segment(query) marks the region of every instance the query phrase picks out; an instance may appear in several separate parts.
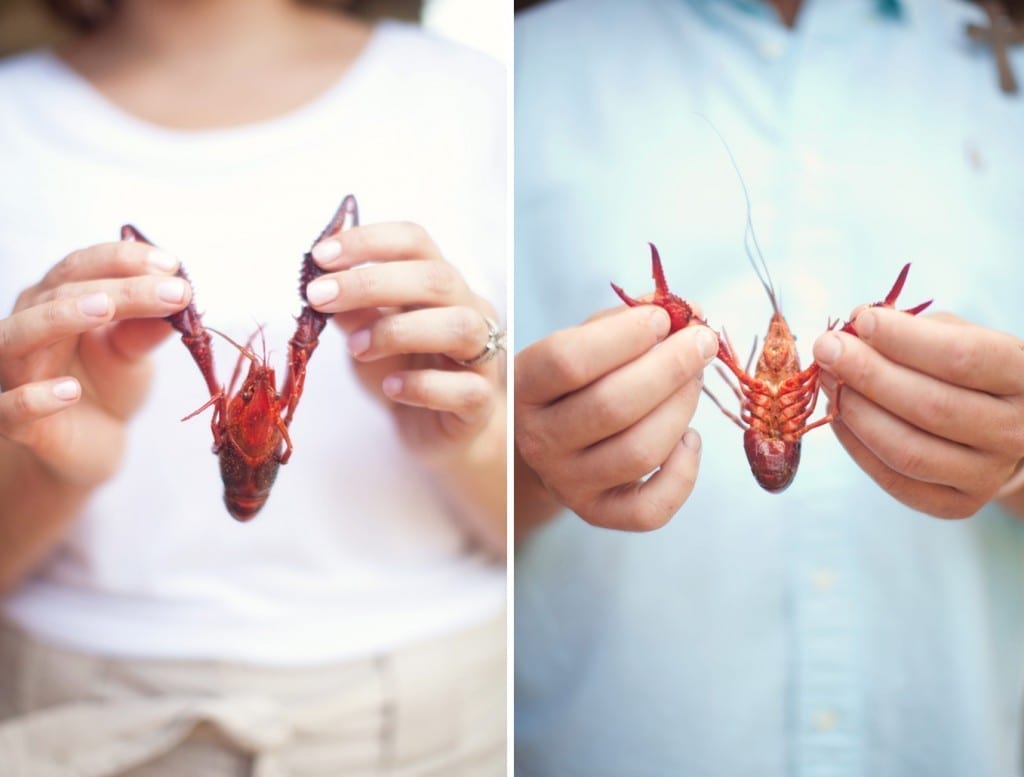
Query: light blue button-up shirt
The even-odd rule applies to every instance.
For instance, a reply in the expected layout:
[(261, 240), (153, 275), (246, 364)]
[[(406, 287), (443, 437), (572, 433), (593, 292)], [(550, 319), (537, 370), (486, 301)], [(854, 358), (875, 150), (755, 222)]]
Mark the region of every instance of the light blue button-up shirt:
[[(914, 262), (902, 300), (908, 306), (934, 297), (935, 307), (992, 328), (1024, 334), (1024, 97), (1001, 94), (991, 50), (969, 43), (963, 25), (985, 19), (979, 7), (952, 0), (822, 0), (806, 2), (796, 30), (785, 30), (766, 4), (722, 0), (561, 0), (520, 15), (516, 32), (516, 348), (617, 304), (609, 280), (638, 295), (651, 290), (647, 240), (657, 243), (673, 290), (700, 303), (713, 328), (725, 327), (744, 356), (754, 335), (763, 335), (772, 309), (743, 253), (744, 198), (724, 150), (698, 113), (709, 118), (729, 142), (750, 188), (755, 228), (805, 363), (826, 322), (885, 295), (905, 261)], [(741, 432), (705, 399), (694, 421), (705, 442), (694, 494), (666, 528), (643, 536), (600, 530), (567, 513), (536, 533), (519, 548), (516, 575), (516, 771), (525, 777), (672, 775), (845, 777), (1021, 775), (1024, 693), (1024, 525), (993, 505), (967, 521), (941, 521), (916, 512), (891, 499), (857, 467), (827, 428), (808, 434), (795, 484), (778, 496), (757, 487), (742, 452)], [(724, 402), (736, 401), (710, 369), (706, 381)], [(1024, 82), (1024, 50), (1010, 56)]]

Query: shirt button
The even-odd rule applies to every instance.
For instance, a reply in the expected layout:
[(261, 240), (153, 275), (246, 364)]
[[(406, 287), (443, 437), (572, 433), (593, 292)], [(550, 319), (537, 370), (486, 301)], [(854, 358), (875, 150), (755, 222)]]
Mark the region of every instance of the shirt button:
[(831, 589), (835, 582), (835, 575), (831, 570), (824, 568), (817, 571), (813, 577), (813, 585), (816, 590), (822, 591)]
[(779, 41), (771, 40), (762, 43), (759, 47), (759, 52), (764, 59), (771, 62), (776, 61), (782, 56), (784, 52), (782, 44)]
[(838, 723), (838, 719), (836, 713), (831, 710), (822, 710), (815, 716), (814, 725), (817, 730), (823, 732), (833, 731), (836, 727)]
[(804, 167), (810, 172), (817, 173), (823, 169), (824, 165), (821, 155), (811, 149), (803, 152), (801, 156)]

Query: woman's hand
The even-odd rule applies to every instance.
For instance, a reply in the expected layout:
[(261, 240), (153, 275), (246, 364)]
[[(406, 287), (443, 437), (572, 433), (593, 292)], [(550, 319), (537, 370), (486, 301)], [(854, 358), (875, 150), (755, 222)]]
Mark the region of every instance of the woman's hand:
[(717, 337), (705, 327), (690, 326), (668, 337), (669, 319), (663, 308), (644, 305), (594, 317), (580, 326), (556, 332), (523, 350), (516, 358), (515, 429), (517, 452), (526, 468), (517, 466), (517, 531), (530, 529), (551, 515), (540, 497), (518, 490), (531, 479), (556, 499), (595, 526), (645, 532), (663, 526), (687, 499), (695, 483), (699, 462), (700, 436), (688, 427), (701, 392), (703, 368), (716, 356)]
[(834, 403), (836, 378), (844, 382), (839, 399), (839, 418), (832, 423), (835, 434), (860, 467), (885, 490), (904, 504), (937, 517), (958, 519), (972, 515), (997, 495), (1024, 459), (1024, 342), (1011, 335), (974, 325), (948, 314), (914, 317), (878, 306), (862, 310), (854, 320), (859, 337), (839, 332), (827, 332), (816, 341), (813, 354), (822, 368), (822, 387)]
[(503, 392), (501, 358), (489, 359), (468, 367), (457, 362), (469, 361), (481, 354), (489, 340), (489, 322), (497, 319), (492, 305), (474, 293), (422, 228), (412, 223), (384, 223), (348, 229), (320, 242), (313, 250), (313, 257), (327, 273), (308, 285), (307, 296), (314, 309), (331, 314), (347, 335), (348, 347), (363, 385), (391, 411), (406, 444), (419, 456), (433, 459), (457, 455), (494, 422)]
[(12, 442), (58, 483), (90, 488), (109, 478), (118, 468), (123, 448), (125, 423), (140, 404), (148, 387), (150, 375), (149, 351), (172, 330), (160, 319), (185, 307), (192, 293), (186, 281), (171, 276), (179, 266), (176, 258), (143, 243), (114, 242), (75, 251), (52, 268), (40, 282), (20, 293), (12, 314), (0, 321), (0, 436)]
[(318, 311), (331, 313), (348, 338), (348, 347), (362, 385), (390, 411), (406, 447), (438, 477), (471, 535), (496, 556), (504, 554), (506, 530), (506, 414), (503, 357), (476, 360), (492, 342), (490, 322), (497, 321), (493, 306), (471, 290), (457, 270), (447, 262), (423, 228), (411, 223), (384, 223), (346, 229), (316, 244), (312, 256), (327, 273), (307, 285), (307, 300)]

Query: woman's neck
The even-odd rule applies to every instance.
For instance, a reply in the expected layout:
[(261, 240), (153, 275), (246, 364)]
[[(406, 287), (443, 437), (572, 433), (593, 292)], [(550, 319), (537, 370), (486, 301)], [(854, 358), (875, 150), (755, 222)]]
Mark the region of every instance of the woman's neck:
[(370, 34), (370, 27), (343, 15), (284, 0), (131, 0), (123, 3), (114, 21), (97, 32), (67, 45), (59, 55), (114, 104), (144, 120), (176, 129), (201, 129), (251, 123), (283, 114), (315, 98), (339, 79), (360, 53)]

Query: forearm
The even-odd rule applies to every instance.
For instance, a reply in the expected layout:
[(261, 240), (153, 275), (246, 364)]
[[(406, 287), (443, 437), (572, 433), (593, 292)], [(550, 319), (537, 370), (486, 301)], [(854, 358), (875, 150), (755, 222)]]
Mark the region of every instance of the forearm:
[(486, 428), (457, 456), (446, 460), (432, 468), (434, 476), (456, 508), (458, 516), (469, 534), (490, 553), (502, 559), (506, 551), (507, 503), (506, 488), (506, 399), (503, 392)]
[(61, 484), (19, 446), (0, 438), (0, 593), (9, 591), (39, 563), (56, 545), (90, 493), (89, 488)]
[(515, 519), (514, 530), (516, 544), (523, 540), (536, 529), (553, 519), (564, 508), (548, 490), (538, 476), (523, 459), (516, 448), (514, 452), (515, 508)]

